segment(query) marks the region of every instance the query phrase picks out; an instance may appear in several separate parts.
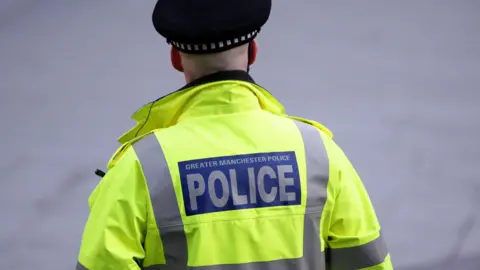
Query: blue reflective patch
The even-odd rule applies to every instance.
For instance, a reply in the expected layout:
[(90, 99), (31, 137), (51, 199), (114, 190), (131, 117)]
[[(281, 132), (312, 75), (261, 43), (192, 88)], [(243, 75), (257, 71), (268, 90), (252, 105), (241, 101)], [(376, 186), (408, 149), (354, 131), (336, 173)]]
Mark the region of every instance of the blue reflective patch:
[(187, 216), (216, 212), (243, 209), (279, 206), (284, 205), (299, 205), (301, 201), (301, 188), (297, 162), (295, 152), (275, 152), (219, 157), (186, 161), (178, 163), (180, 173), (183, 197)]

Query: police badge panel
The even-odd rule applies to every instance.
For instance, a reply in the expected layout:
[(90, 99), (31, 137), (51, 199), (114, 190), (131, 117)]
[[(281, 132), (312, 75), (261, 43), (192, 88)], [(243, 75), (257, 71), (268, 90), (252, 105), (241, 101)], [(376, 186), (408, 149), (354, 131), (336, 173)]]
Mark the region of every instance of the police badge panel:
[(295, 205), (301, 205), (301, 188), (297, 162), (295, 152), (286, 152), (262, 153), (243, 155), (227, 156), (186, 161), (178, 163), (180, 173), (185, 212), (187, 216), (226, 211), (255, 208)]

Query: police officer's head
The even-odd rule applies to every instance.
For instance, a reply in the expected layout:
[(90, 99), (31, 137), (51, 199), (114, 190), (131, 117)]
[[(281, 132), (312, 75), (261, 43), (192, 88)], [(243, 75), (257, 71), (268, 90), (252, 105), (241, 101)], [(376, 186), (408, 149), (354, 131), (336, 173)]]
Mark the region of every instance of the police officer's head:
[(171, 57), (173, 68), (184, 72), (188, 81), (204, 75), (224, 70), (246, 70), (255, 61), (257, 50), (255, 39), (261, 28), (268, 20), (271, 9), (271, 0), (158, 0), (152, 16), (154, 26), (158, 33), (164, 37), (171, 46)]

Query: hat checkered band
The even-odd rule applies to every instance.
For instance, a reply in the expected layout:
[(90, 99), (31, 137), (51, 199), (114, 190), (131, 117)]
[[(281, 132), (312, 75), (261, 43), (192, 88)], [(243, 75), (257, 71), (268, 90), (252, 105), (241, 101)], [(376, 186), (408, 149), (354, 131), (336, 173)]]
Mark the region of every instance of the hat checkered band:
[(208, 44), (189, 44), (173, 41), (169, 42), (174, 46), (184, 51), (191, 52), (204, 52), (212, 51), (224, 48), (225, 47), (230, 47), (233, 45), (249, 40), (253, 37), (254, 37), (258, 34), (259, 30), (255, 30), (255, 31), (237, 38), (235, 38), (223, 41), (215, 42)]

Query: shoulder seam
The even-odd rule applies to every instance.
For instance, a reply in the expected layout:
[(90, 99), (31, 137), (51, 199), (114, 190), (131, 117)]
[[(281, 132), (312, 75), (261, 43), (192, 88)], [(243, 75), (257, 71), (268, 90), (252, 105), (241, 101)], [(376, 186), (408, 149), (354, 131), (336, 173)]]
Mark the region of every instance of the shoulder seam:
[(312, 120), (299, 117), (286, 115), (286, 117), (287, 117), (295, 121), (301, 122), (312, 126), (325, 133), (328, 137), (333, 138), (333, 135), (331, 131), (327, 128), (321, 124), (317, 122)]
[(132, 146), (137, 142), (142, 139), (150, 135), (154, 134), (156, 130), (152, 130), (152, 131), (145, 133), (140, 136), (136, 137), (129, 141), (121, 145), (116, 151), (111, 158), (108, 163), (107, 168), (110, 168), (114, 166), (116, 162), (120, 159), (126, 149), (127, 149), (131, 146)]

